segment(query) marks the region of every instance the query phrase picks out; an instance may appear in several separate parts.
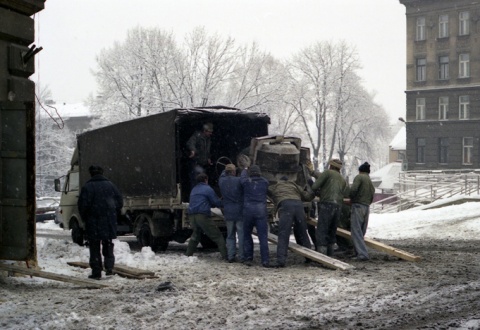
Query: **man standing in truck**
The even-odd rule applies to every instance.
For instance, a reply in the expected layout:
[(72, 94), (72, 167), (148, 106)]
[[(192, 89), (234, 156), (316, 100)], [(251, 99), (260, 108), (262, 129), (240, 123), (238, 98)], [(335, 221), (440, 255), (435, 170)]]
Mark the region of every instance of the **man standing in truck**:
[(236, 247), (237, 235), (238, 237), (238, 259), (243, 262), (244, 258), (244, 250), (243, 210), (243, 191), (240, 179), (236, 174), (236, 168), (234, 164), (227, 164), (219, 179), (219, 187), (222, 195), (224, 206), (223, 213), (224, 213), (227, 230), (227, 238), (226, 238), (228, 257), (228, 262), (234, 262), (237, 250)]
[(197, 185), (191, 190), (188, 212), (188, 218), (193, 231), (188, 243), (186, 254), (188, 256), (193, 256), (194, 253), (201, 238), (202, 232), (214, 242), (216, 243), (223, 259), (227, 260), (227, 251), (224, 238), (221, 232), (211, 219), (211, 207), (223, 207), (223, 204), (214, 191), (208, 184), (208, 177), (205, 173), (201, 173), (196, 177)]
[(99, 166), (93, 165), (89, 167), (89, 172), (91, 177), (82, 188), (77, 204), (81, 217), (85, 220), (86, 233), (89, 243), (89, 248), (90, 256), (89, 263), (93, 273), (88, 278), (99, 280), (101, 278), (102, 264), (102, 259), (100, 251), (100, 244), (102, 247), (102, 252), (104, 259), (103, 265), (107, 275), (112, 275), (115, 261), (113, 239), (117, 237), (117, 216), (120, 212), (123, 205), (123, 198), (117, 187), (103, 175), (103, 169)]
[(189, 152), (190, 164), (190, 177), (192, 189), (196, 184), (196, 176), (201, 173), (205, 173), (208, 166), (212, 165), (210, 150), (211, 144), (211, 137), (213, 133), (213, 124), (209, 122), (204, 124), (201, 131), (197, 131), (191, 136), (187, 142), (187, 148)]

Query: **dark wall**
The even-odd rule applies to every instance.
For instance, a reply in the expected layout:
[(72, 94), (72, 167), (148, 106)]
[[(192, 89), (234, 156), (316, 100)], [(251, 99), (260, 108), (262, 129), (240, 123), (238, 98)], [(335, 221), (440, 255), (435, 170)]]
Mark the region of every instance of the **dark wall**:
[(35, 85), (28, 77), (34, 73), (34, 47), (30, 46), (34, 41), (34, 21), (30, 16), (44, 8), (44, 0), (11, 1), (0, 0), (0, 259), (15, 260), (23, 260), (36, 262), (35, 235), (35, 110), (34, 106), (35, 94)]

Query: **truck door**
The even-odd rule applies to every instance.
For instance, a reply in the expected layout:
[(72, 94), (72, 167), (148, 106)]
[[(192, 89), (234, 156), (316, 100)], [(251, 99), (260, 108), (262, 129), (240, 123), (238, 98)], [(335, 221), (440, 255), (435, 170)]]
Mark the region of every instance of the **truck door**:
[(77, 219), (77, 222), (83, 227), (79, 218), (78, 211), (77, 203), (79, 195), (79, 171), (70, 171), (65, 177), (65, 183), (64, 181), (60, 202), (60, 214), (62, 218), (62, 222), (65, 229), (70, 229), (70, 220), (73, 218)]

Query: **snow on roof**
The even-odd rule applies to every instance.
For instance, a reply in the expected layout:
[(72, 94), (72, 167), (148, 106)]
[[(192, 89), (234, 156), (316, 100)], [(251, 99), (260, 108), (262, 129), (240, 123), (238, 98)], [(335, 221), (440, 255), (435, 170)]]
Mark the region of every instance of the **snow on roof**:
[(406, 150), (406, 130), (405, 126), (402, 126), (395, 136), (391, 142), (389, 146), (391, 149), (392, 150)]
[(82, 117), (88, 117), (92, 116), (91, 112), (90, 112), (89, 108), (82, 103), (70, 103), (72, 104), (66, 103), (59, 102), (51, 104), (43, 104), (43, 109), (39, 109), (41, 116), (46, 115), (47, 110), (51, 115), (55, 116), (55, 110), (59, 116), (63, 118)]
[(382, 183), (376, 188), (383, 189), (393, 189), (395, 183), (398, 183), (399, 179), (399, 174), (401, 170), (401, 162), (395, 162), (391, 163), (372, 173), (370, 175), (372, 181), (379, 181)]

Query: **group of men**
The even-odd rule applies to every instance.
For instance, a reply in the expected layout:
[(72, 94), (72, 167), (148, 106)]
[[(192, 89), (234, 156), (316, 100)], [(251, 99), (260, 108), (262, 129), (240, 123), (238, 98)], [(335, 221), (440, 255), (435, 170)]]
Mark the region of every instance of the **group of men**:
[[(261, 176), (260, 166), (250, 165), (248, 157), (239, 177), (234, 164), (227, 164), (219, 179), (219, 186), (222, 198), (218, 197), (212, 187), (208, 186), (208, 176), (205, 172), (205, 167), (211, 165), (210, 147), (213, 128), (212, 123), (205, 123), (202, 131), (195, 132), (187, 143), (191, 164), (190, 175), (192, 186), (188, 211), (190, 224), (193, 231), (188, 243), (186, 255), (192, 256), (203, 234), (207, 235), (217, 245), (222, 257), (229, 262), (240, 261), (251, 267), (253, 261), (254, 247), (252, 235), (255, 227), (260, 245), (261, 263), (263, 267), (285, 267), (290, 235), (293, 226), (298, 243), (310, 250), (311, 244), (307, 231), (304, 202), (312, 201), (317, 194), (319, 198), (318, 207), (318, 220), (314, 242), (317, 251), (328, 256), (332, 256), (335, 243), (337, 226), (342, 215), (342, 206), (344, 202), (351, 204), (351, 234), (357, 260), (363, 261), (370, 260), (364, 240), (369, 218), (369, 207), (372, 202), (375, 189), (369, 177), (370, 165), (366, 162), (359, 167), (359, 172), (350, 188), (340, 173), (343, 163), (337, 159), (330, 160), (328, 169), (321, 173), (317, 172), (310, 166), (310, 173), (315, 179), (310, 190), (300, 186), (284, 175), (276, 184), (270, 186), (268, 180)], [(78, 202), (79, 211), (86, 224), (86, 235), (89, 242), (91, 274), (88, 278), (99, 279), (104, 268), (107, 276), (112, 274), (115, 260), (112, 239), (116, 238), (117, 216), (123, 206), (123, 198), (116, 186), (103, 176), (103, 168), (93, 165), (88, 169), (92, 178), (82, 187)], [(273, 199), (279, 219), (277, 254), (277, 262), (272, 266), (269, 259), (267, 196)], [(213, 207), (223, 208), (227, 231), (226, 243), (221, 232), (211, 219), (211, 211)]]
[[(222, 200), (217, 196), (212, 188), (208, 186), (208, 177), (203, 173), (197, 176), (197, 185), (193, 188), (190, 196), (189, 217), (193, 230), (186, 253), (189, 257), (193, 254), (203, 232), (216, 243), (223, 258), (231, 262), (238, 260), (250, 266), (253, 262), (253, 242), (252, 235), (255, 227), (260, 245), (261, 264), (265, 267), (272, 267), (269, 260), (267, 196), (273, 199), (279, 219), (277, 253), (277, 261), (274, 267), (285, 267), (291, 230), (293, 226), (298, 243), (310, 249), (312, 244), (308, 235), (304, 203), (312, 201), (318, 195), (318, 221), (313, 244), (317, 251), (328, 256), (333, 256), (337, 229), (342, 213), (344, 203), (351, 205), (351, 231), (356, 260), (363, 261), (370, 260), (365, 244), (364, 237), (368, 225), (369, 207), (373, 200), (375, 189), (369, 177), (370, 167), (367, 161), (359, 167), (359, 172), (350, 188), (340, 173), (343, 163), (336, 158), (329, 161), (328, 169), (321, 173), (315, 171), (310, 166), (310, 173), (315, 179), (310, 189), (300, 186), (286, 176), (282, 177), (276, 184), (270, 185), (268, 181), (262, 177), (260, 169), (256, 164), (242, 170), (239, 177), (234, 164), (228, 164), (218, 180)], [(187, 144), (192, 159), (204, 159), (202, 166), (210, 162), (209, 141), (214, 126), (210, 123), (203, 125), (204, 133), (196, 132)], [(226, 244), (220, 231), (209, 218), (211, 206), (223, 208), (227, 231)], [(197, 167), (192, 169), (191, 173), (198, 171)], [(202, 221), (195, 220), (202, 216)]]

